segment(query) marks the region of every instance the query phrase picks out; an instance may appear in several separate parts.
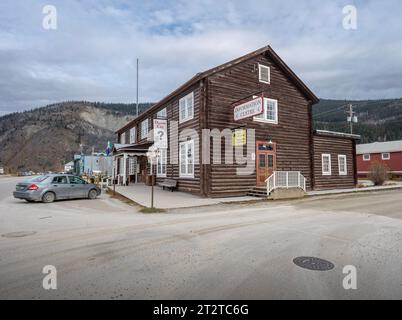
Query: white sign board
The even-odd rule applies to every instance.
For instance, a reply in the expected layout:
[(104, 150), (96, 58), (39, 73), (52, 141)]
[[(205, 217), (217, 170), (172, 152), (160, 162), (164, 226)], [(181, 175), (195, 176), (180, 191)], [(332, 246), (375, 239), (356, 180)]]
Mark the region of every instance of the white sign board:
[(259, 97), (254, 99), (236, 106), (234, 109), (234, 120), (236, 121), (254, 116), (261, 114), (263, 111), (263, 106), (264, 104), (263, 97)]
[(168, 148), (168, 139), (167, 135), (168, 131), (167, 128), (167, 120), (159, 119), (154, 119), (154, 124), (153, 128), (154, 136), (154, 146), (161, 149), (165, 149)]

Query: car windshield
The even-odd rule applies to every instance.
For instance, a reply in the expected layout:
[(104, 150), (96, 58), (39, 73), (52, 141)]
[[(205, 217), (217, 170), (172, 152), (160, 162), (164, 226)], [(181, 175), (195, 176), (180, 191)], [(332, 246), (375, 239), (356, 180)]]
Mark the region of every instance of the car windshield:
[(27, 180), (30, 182), (38, 182), (36, 183), (42, 182), (48, 178), (48, 176), (40, 176)]

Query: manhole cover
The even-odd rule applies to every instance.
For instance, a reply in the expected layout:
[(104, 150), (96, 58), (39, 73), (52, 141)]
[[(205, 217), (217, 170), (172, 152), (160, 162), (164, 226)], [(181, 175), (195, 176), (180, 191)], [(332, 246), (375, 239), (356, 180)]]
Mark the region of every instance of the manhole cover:
[(307, 269), (317, 271), (326, 271), (330, 270), (334, 268), (334, 264), (326, 260), (321, 259), (316, 257), (298, 257), (293, 260), (293, 262), (298, 266)]
[(22, 231), (20, 232), (16, 232), (4, 234), (3, 233), (2, 237), (9, 238), (17, 238), (29, 236), (36, 234), (36, 232), (32, 231)]

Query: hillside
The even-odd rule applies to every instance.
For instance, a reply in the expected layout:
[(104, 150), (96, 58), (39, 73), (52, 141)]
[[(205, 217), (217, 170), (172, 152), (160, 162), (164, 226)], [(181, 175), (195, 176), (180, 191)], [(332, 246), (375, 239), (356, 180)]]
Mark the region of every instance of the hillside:
[(346, 109), (344, 106), (350, 103), (355, 107), (354, 109), (358, 117), (358, 123), (354, 125), (353, 133), (360, 134), (362, 138), (360, 143), (366, 143), (380, 141), (402, 140), (402, 99), (374, 100), (357, 101), (341, 100), (328, 100), (322, 99), (318, 104), (313, 107), (314, 126), (318, 129), (330, 130), (350, 133), (350, 127), (346, 120)]
[[(135, 104), (115, 104), (80, 102), (66, 102), (19, 113), (15, 113), (0, 117), (0, 143), (1, 147), (0, 158), (0, 165), (4, 166), (8, 171), (15, 172), (26, 170), (41, 171), (53, 170), (51, 171), (61, 170), (63, 163), (67, 160), (72, 160), (74, 154), (79, 153), (81, 144), (84, 152), (101, 151), (105, 149), (108, 140), (115, 141), (117, 135), (113, 132), (134, 118)], [(152, 104), (140, 104), (140, 112), (147, 108)]]

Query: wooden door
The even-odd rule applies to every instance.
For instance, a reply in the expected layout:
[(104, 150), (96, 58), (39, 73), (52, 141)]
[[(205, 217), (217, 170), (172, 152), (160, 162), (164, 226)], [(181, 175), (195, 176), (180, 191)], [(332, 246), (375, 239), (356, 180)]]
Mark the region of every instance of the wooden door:
[(257, 141), (256, 150), (256, 163), (257, 183), (258, 187), (266, 184), (265, 181), (276, 169), (276, 147), (275, 143), (264, 141)]

